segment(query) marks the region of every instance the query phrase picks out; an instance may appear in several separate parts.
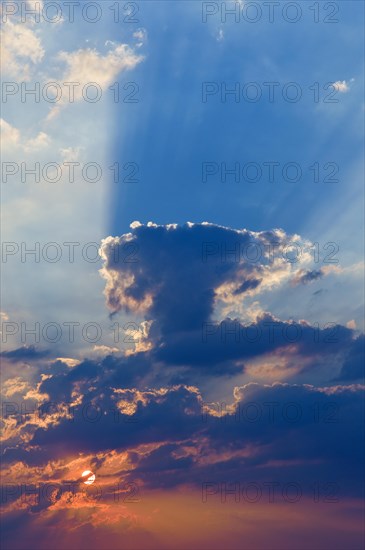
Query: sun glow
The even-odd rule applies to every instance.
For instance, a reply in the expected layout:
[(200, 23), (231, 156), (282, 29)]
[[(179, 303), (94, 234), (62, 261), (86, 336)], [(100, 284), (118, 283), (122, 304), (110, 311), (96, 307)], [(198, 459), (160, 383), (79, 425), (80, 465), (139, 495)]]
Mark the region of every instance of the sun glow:
[(95, 480), (96, 477), (94, 473), (93, 475), (93, 472), (89, 470), (85, 470), (82, 474), (81, 477), (84, 483), (84, 484), (89, 485), (93, 484)]

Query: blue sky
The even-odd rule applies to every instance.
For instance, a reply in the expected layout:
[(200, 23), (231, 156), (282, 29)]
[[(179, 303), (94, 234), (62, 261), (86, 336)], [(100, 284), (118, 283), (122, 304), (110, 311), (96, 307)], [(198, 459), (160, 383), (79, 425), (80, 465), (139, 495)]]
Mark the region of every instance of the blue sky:
[[(111, 204), (110, 233), (116, 235), (126, 230), (131, 221), (166, 223), (177, 223), (206, 221), (236, 228), (246, 227), (255, 230), (282, 227), (286, 232), (303, 234), (322, 248), (331, 241), (338, 246), (338, 259), (346, 266), (355, 265), (363, 249), (363, 156), (362, 152), (363, 80), (361, 27), (363, 6), (355, 1), (341, 16), (341, 24), (313, 23), (308, 4), (303, 3), (303, 18), (292, 25), (278, 15), (273, 24), (264, 16), (257, 23), (235, 22), (232, 17), (223, 24), (220, 13), (207, 18), (207, 23), (202, 23), (202, 5), (192, 2), (178, 2), (157, 10), (155, 4), (145, 2), (142, 15), (150, 24), (147, 58), (135, 70), (135, 80), (140, 87), (138, 104), (118, 105), (115, 132), (114, 158), (119, 157), (139, 164), (138, 183), (121, 183), (112, 194)], [(325, 308), (329, 308), (331, 317), (345, 323), (344, 306), (363, 328), (362, 313), (356, 307), (363, 301), (362, 280), (345, 277), (344, 283), (329, 283), (333, 290), (327, 297)], [(240, 91), (248, 81), (257, 83), (262, 93), (261, 100), (250, 104), (242, 93), (238, 104), (231, 95), (224, 104), (221, 100), (222, 82), (231, 90), (238, 82)], [(288, 82), (296, 82), (304, 94), (297, 103), (283, 101), (283, 89)], [(241, 171), (248, 162), (258, 164), (263, 173), (257, 182), (244, 181)], [(298, 163), (302, 173), (298, 182), (290, 182), (281, 177), (282, 169), (290, 162)], [(323, 103), (331, 89), (323, 90), (325, 84), (345, 80), (349, 89), (328, 97), (337, 103)], [(230, 170), (238, 162), (242, 178), (238, 184), (231, 175), (224, 184), (221, 180), (221, 162)], [(202, 89), (205, 82), (215, 82), (220, 90), (203, 104)], [(215, 163), (219, 172), (202, 183), (202, 166), (206, 162)], [(277, 82), (273, 104), (268, 99), (269, 91), (264, 82)], [(269, 161), (278, 163), (273, 182), (268, 181)], [(309, 313), (321, 321), (324, 307), (322, 295), (320, 307)], [(313, 85), (317, 81), (320, 89), (319, 101), (315, 103)], [(313, 167), (316, 162), (319, 169), (319, 182), (315, 181)], [(297, 312), (289, 310), (285, 301), (286, 314), (295, 316)], [(287, 180), (296, 176), (289, 170)], [(336, 296), (337, 308), (333, 301), (333, 292)]]
[[(105, 86), (102, 102), (89, 104), (84, 101), (62, 107), (62, 115), (48, 118), (52, 105), (44, 101), (19, 103), (19, 94), (10, 97), (6, 105), (5, 122), (24, 134), (7, 155), (10, 161), (19, 158), (19, 150), (30, 162), (58, 162), (70, 155), (83, 161), (97, 160), (104, 169), (102, 182), (60, 186), (16, 184), (15, 177), (3, 193), (10, 222), (4, 229), (5, 240), (23, 242), (25, 234), (30, 242), (98, 242), (108, 234), (117, 235), (127, 231), (131, 222), (179, 223), (207, 221), (238, 229), (263, 230), (279, 227), (292, 234), (297, 233), (322, 247), (333, 241), (339, 249), (338, 257), (344, 267), (356, 266), (362, 253), (363, 164), (361, 123), (363, 112), (361, 50), (362, 4), (351, 1), (351, 9), (341, 10), (338, 23), (324, 23), (322, 18), (331, 16), (331, 10), (319, 12), (320, 23), (313, 23), (314, 14), (305, 2), (301, 4), (302, 16), (296, 24), (285, 21), (280, 7), (271, 24), (266, 10), (256, 24), (230, 17), (223, 23), (220, 11), (202, 23), (202, 3), (190, 2), (141, 2), (135, 23), (115, 23), (107, 2), (99, 22), (89, 23), (76, 15), (74, 23), (24, 25), (38, 40), (28, 64), (31, 70), (30, 81), (52, 81), (75, 75), (70, 73), (72, 52), (94, 50), (104, 57), (121, 43), (129, 44), (138, 58), (131, 70), (111, 71), (108, 84), (119, 81), (122, 98), (133, 89), (122, 90), (127, 82), (138, 84), (137, 103), (113, 103), (113, 93)], [(64, 306), (66, 317), (75, 304), (75, 316), (86, 311), (75, 277), (67, 277), (74, 287), (71, 305), (61, 282), (66, 272), (73, 268), (68, 262), (45, 266), (27, 263), (20, 272), (16, 265), (17, 257), (8, 261), (9, 277), (19, 278), (16, 292), (21, 294), (26, 316), (31, 317), (33, 308), (46, 319), (55, 319)], [(314, 310), (314, 320), (322, 320), (321, 312), (329, 308), (330, 317), (344, 323), (352, 319), (363, 329), (362, 314), (357, 308), (363, 301), (361, 278), (344, 274), (331, 284), (337, 301), (329, 294), (325, 304)], [(203, 82), (215, 82), (218, 88), (256, 82), (263, 96), (254, 104), (243, 99), (236, 103), (230, 95), (224, 104), (219, 92), (202, 103)], [(220, 179), (222, 162), (230, 169), (237, 162), (241, 171), (248, 162), (259, 166), (262, 174), (258, 182), (242, 181), (236, 183), (230, 175), (224, 184)], [(94, 311), (88, 303), (86, 317), (99, 318), (102, 310), (102, 282), (92, 265), (82, 262), (78, 267), (93, 283), (98, 302)], [(138, 164), (137, 183), (113, 182), (110, 166), (116, 162)], [(327, 91), (321, 90), (319, 103), (314, 103), (312, 85), (317, 81), (320, 87), (329, 82), (346, 83), (334, 96), (338, 103), (322, 103)], [(281, 91), (288, 82), (296, 82), (303, 91), (303, 98), (296, 103), (284, 102)], [(284, 166), (291, 162), (299, 163), (302, 176), (298, 182), (285, 181), (280, 175)], [(49, 288), (46, 302), (39, 299), (39, 277), (53, 278), (59, 289), (55, 295), (53, 286), (43, 285), (42, 295)], [(202, 183), (202, 165), (212, 162), (220, 171)], [(276, 82), (274, 103), (268, 101), (268, 88), (263, 82)], [(26, 140), (34, 140), (41, 132), (47, 136), (43, 144), (27, 146)], [(268, 181), (268, 162), (278, 163), (273, 182)], [(313, 182), (314, 172), (308, 168), (318, 162), (320, 182)], [(301, 316), (302, 312), (288, 311), (286, 303), (281, 300), (287, 316)], [(334, 170), (338, 182), (322, 182)], [(20, 220), (17, 213), (21, 204), (26, 206)], [(22, 291), (28, 285), (33, 286), (34, 294)], [(60, 58), (60, 51), (68, 52), (69, 57)], [(64, 224), (64, 212), (71, 222)], [(123, 4), (121, 17), (128, 13)], [(88, 81), (99, 78), (91, 73)], [(319, 282), (313, 291), (321, 290)]]
[[(62, 18), (52, 24), (43, 17), (49, 1), (28, 1), (2, 4), (3, 109), (1, 122), (3, 163), (2, 202), (2, 272), (1, 320), (4, 477), (15, 491), (5, 490), (5, 548), (103, 549), (178, 550), (182, 547), (238, 550), (244, 539), (250, 547), (295, 550), (361, 548), (363, 507), (364, 295), (363, 2), (280, 2), (271, 21), (266, 2), (221, 2), (179, 1), (99, 2), (78, 4), (73, 22), (61, 1)], [(293, 483), (303, 492), (297, 508), (289, 501), (237, 507), (237, 499), (219, 500), (229, 484)], [(21, 486), (30, 483), (52, 483), (57, 489), (52, 498), (24, 503)], [(84, 473), (93, 472), (102, 498), (84, 504)], [(312, 500), (315, 482), (326, 497), (329, 483), (341, 495), (335, 510), (326, 498)], [(132, 485), (142, 497), (135, 508), (119, 500)], [(24, 9), (38, 9), (41, 20), (21, 19)], [(43, 96), (48, 87), (62, 91), (54, 104)], [(42, 90), (38, 100), (20, 93), (26, 86)], [(252, 407), (260, 412), (256, 420), (239, 415)], [(301, 411), (295, 423), (288, 415), (288, 406)], [(102, 95), (97, 102), (84, 95), (85, 90)], [(275, 418), (267, 415), (267, 404), (277, 406)], [(39, 166), (39, 179), (23, 172)], [(208, 504), (202, 497), (208, 485), (211, 489)], [(91, 421), (86, 412), (91, 408), (98, 416)], [(75, 83), (72, 101), (67, 83)], [(236, 20), (223, 11), (234, 8)], [(118, 165), (118, 182), (112, 179)]]
[[(151, 219), (159, 223), (207, 220), (236, 227), (246, 226), (256, 230), (272, 227), (282, 227), (289, 232), (303, 232), (315, 239), (327, 233), (329, 220), (345, 203), (352, 212), (359, 203), (358, 195), (361, 191), (360, 173), (362, 93), (361, 35), (354, 28), (361, 26), (361, 4), (354, 2), (352, 11), (345, 14), (341, 24), (314, 24), (306, 17), (294, 24), (283, 21), (270, 24), (267, 19), (251, 25), (244, 22), (221, 23), (219, 15), (210, 17), (205, 25), (201, 20), (201, 4), (192, 2), (177, 2), (163, 10), (147, 2), (143, 4), (143, 15), (150, 24), (147, 59), (135, 70), (135, 78), (140, 86), (140, 102), (136, 105), (122, 105), (119, 111), (128, 129), (116, 118), (115, 154), (134, 160), (140, 165), (140, 183), (129, 189), (124, 186), (120, 188), (121, 200), (116, 200), (111, 230), (124, 230), (127, 223), (135, 218), (145, 222)], [(296, 185), (279, 179), (271, 186), (264, 174), (258, 184), (246, 182), (221, 184), (218, 178), (210, 178), (206, 186), (201, 183), (201, 163), (207, 161), (233, 163), (266, 162), (272, 160), (284, 164), (291, 161), (298, 162), (303, 168), (303, 179)], [(226, 82), (227, 87), (254, 81), (259, 83), (264, 97), (256, 103), (234, 102), (232, 96), (223, 104), (218, 93), (202, 104), (202, 82)], [(323, 104), (324, 90), (320, 103), (313, 103), (313, 92), (307, 88), (317, 81), (321, 87), (328, 82), (353, 79), (350, 92), (335, 95), (338, 104)], [(315, 184), (308, 169), (316, 161), (323, 167), (327, 162), (336, 162), (340, 168), (339, 184)], [(294, 80), (303, 89), (303, 99), (294, 104), (283, 101), (281, 92), (284, 85)], [(349, 241), (354, 234), (347, 223), (340, 233), (331, 228), (329, 234)], [(276, 99), (271, 105), (267, 100), (268, 91), (262, 83), (277, 82)], [(216, 37), (219, 30), (223, 30), (223, 38)]]

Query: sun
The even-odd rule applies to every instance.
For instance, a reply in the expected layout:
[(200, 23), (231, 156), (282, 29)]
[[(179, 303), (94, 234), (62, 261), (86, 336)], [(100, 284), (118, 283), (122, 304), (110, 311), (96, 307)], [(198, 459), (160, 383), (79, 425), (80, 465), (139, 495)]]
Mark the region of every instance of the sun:
[(89, 485), (93, 484), (95, 480), (96, 476), (95, 475), (92, 471), (88, 470), (86, 470), (82, 473), (81, 477), (84, 482), (84, 484)]

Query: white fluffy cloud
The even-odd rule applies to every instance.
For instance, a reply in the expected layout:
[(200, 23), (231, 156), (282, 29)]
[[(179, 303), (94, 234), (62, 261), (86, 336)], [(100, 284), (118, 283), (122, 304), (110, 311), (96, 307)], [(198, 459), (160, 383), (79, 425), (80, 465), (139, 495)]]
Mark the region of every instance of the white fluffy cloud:
[[(346, 80), (341, 81), (339, 80), (335, 82), (334, 81), (333, 85), (336, 90), (341, 93), (345, 93), (349, 91), (350, 89), (349, 82), (346, 82)], [(354, 81), (353, 80), (352, 78), (350, 82)]]
[[(153, 308), (165, 292), (172, 295), (165, 299), (168, 305), (174, 301), (181, 302), (192, 300), (195, 294), (203, 293), (197, 299), (198, 303), (209, 295), (209, 307), (218, 302), (227, 306), (232, 306), (243, 301), (246, 295), (255, 296), (265, 291), (284, 286), (293, 278), (306, 275), (308, 282), (326, 274), (324, 269), (317, 275), (313, 270), (312, 243), (298, 235), (289, 235), (280, 229), (264, 232), (252, 232), (245, 230), (234, 230), (208, 223), (158, 226), (150, 222), (144, 226), (138, 222), (133, 222), (130, 227), (132, 231), (118, 238), (109, 237), (103, 240), (101, 251), (105, 264), (101, 272), (106, 281), (106, 292), (108, 306), (114, 311), (125, 309), (143, 313)], [(184, 270), (186, 265), (190, 265), (186, 277), (176, 276)], [(123, 251), (125, 256), (129, 251), (131, 262), (122, 261)], [(191, 277), (191, 288), (186, 289), (187, 276)], [(181, 284), (181, 292), (175, 290)], [(186, 295), (183, 299), (183, 288)]]
[[(61, 51), (58, 55), (58, 60), (66, 66), (61, 78), (56, 81), (62, 88), (65, 82), (78, 84), (74, 86), (73, 101), (79, 101), (83, 99), (83, 88), (88, 84), (95, 83), (104, 92), (114, 81), (121, 72), (135, 68), (144, 59), (142, 55), (137, 55), (131, 47), (126, 44), (120, 44), (110, 43), (111, 49), (104, 55), (95, 49), (90, 48), (77, 50), (72, 52)], [(63, 94), (61, 99), (57, 105), (50, 113), (49, 118), (53, 118), (59, 111), (61, 106), (69, 101), (69, 92)]]
[(50, 142), (50, 138), (46, 133), (41, 131), (34, 138), (26, 138), (22, 136), (20, 130), (10, 124), (3, 119), (0, 119), (0, 125), (2, 137), (2, 146), (4, 151), (12, 151), (16, 149), (29, 153), (41, 150), (49, 146)]
[(138, 41), (136, 45), (138, 48), (142, 47), (147, 40), (147, 30), (144, 28), (139, 28), (138, 30), (133, 33), (133, 37)]
[(2, 68), (3, 74), (8, 76), (18, 81), (28, 81), (31, 77), (32, 69), (43, 60), (45, 53), (40, 39), (36, 32), (27, 25), (23, 23), (18, 23), (8, 20), (3, 26), (1, 33), (2, 51)]

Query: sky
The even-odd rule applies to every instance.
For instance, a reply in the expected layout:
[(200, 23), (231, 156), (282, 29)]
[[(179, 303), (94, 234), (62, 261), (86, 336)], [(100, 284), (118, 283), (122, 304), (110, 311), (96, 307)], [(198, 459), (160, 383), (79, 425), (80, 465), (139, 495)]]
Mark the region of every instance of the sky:
[(364, 185), (363, 3), (353, 0), (330, 2), (292, 2), (168, 0), (55, 2), (26, 0), (1, 3), (2, 33), (1, 133), (2, 167), (1, 197), (2, 265), (1, 305), (2, 543), (5, 549), (180, 550), (184, 548), (246, 550), (362, 549), (364, 544)]

